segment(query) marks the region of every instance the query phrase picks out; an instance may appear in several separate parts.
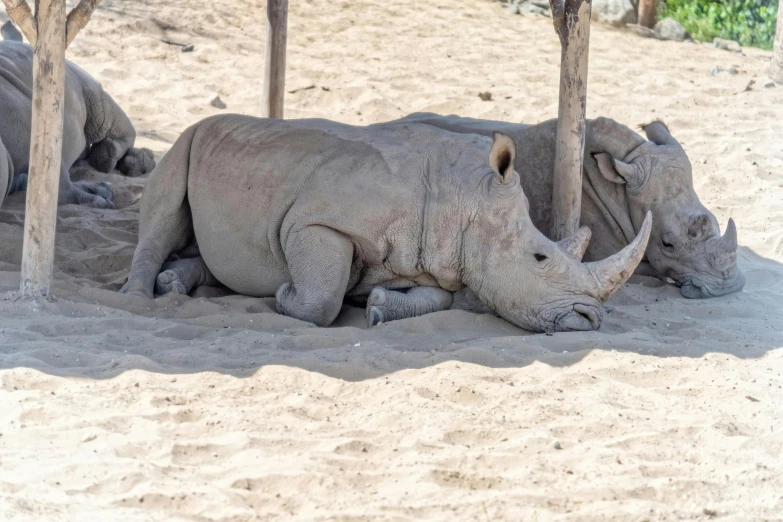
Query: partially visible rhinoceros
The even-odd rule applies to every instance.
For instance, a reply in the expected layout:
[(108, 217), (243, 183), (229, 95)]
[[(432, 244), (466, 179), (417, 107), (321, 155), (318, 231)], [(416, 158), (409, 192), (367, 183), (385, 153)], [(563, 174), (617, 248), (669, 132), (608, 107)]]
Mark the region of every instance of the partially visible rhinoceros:
[[(325, 327), (336, 318), (345, 297), (368, 296), (367, 311), (369, 324), (446, 309), (452, 304), (452, 293), (468, 285), (494, 311), (517, 326), (535, 331), (591, 330), (601, 326), (602, 302), (628, 279), (643, 255), (652, 222), (648, 216), (637, 238), (622, 251), (602, 261), (587, 264), (580, 261), (591, 235), (587, 227), (558, 245), (548, 240), (533, 226), (528, 213), (528, 203), (514, 167), (515, 145), (508, 137), (451, 134), (423, 124), (357, 127), (321, 120), (275, 120), (223, 114), (204, 120), (186, 130), (152, 173), (141, 201), (139, 241), (124, 292), (152, 298), (157, 284), (158, 292), (188, 292), (193, 285), (218, 281), (241, 295), (276, 296), (278, 312)], [(169, 256), (195, 243), (203, 257), (164, 263)]]
[[(103, 89), (100, 84), (72, 62), (66, 61), (62, 158), (58, 204), (77, 203), (102, 208), (112, 207), (112, 195), (108, 183), (71, 182), (69, 170), (77, 160), (86, 158), (94, 169), (107, 173), (116, 167), (125, 175), (136, 176), (151, 171), (154, 166), (154, 156), (148, 149), (134, 149), (135, 131), (126, 114)], [(0, 143), (0, 205), (7, 194), (25, 188), (29, 164), (32, 111), (32, 48), (23, 42), (2, 41), (0, 45)], [(20, 38), (18, 31), (7, 24), (3, 28), (3, 37)]]
[[(682, 295), (689, 298), (714, 297), (741, 290), (746, 280), (736, 264), (737, 232), (732, 218), (722, 238), (715, 216), (703, 206), (693, 188), (691, 164), (684, 150), (661, 121), (642, 126), (648, 140), (626, 127), (606, 117), (587, 121), (584, 163), (581, 223), (591, 229), (593, 237), (584, 258), (589, 261), (602, 258), (630, 243), (641, 228), (646, 214), (651, 211), (654, 219), (653, 230), (646, 252), (646, 262), (640, 264), (638, 273), (672, 279), (680, 288)], [(403, 123), (423, 123), (453, 132), (490, 136), (494, 130), (502, 131), (514, 140), (517, 146), (516, 168), (522, 175), (522, 184), (531, 204), (530, 213), (534, 224), (546, 234), (550, 235), (556, 120), (551, 120), (535, 125), (518, 124), (417, 112), (396, 122)]]

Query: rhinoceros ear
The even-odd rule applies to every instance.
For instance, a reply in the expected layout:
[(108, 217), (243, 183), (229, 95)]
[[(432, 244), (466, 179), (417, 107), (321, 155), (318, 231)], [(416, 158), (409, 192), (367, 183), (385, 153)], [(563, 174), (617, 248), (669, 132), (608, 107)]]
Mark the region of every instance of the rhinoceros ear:
[(648, 139), (657, 145), (672, 145), (681, 148), (680, 144), (671, 134), (666, 124), (659, 120), (657, 120), (641, 126)]
[(516, 152), (515, 143), (507, 136), (499, 132), (493, 132), (493, 143), (489, 157), (489, 164), (492, 169), (500, 178), (502, 183), (506, 183), (510, 180), (514, 170), (514, 163)]
[(604, 177), (609, 181), (620, 184), (627, 184), (631, 186), (636, 186), (636, 170), (633, 165), (621, 161), (614, 158), (609, 153), (594, 153), (593, 155), (598, 165), (599, 170)]

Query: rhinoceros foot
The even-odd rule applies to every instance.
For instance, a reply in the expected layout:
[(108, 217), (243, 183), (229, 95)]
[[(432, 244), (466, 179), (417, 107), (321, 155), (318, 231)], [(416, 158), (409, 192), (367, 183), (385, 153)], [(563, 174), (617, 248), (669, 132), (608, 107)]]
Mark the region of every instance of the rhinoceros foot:
[(73, 184), (73, 189), (61, 197), (60, 204), (79, 204), (86, 205), (97, 208), (114, 208), (113, 201), (113, 194), (111, 188), (111, 184), (106, 182), (90, 182), (82, 181)]
[(186, 295), (188, 292), (185, 282), (181, 279), (179, 274), (174, 270), (165, 270), (158, 275), (156, 281), (156, 288), (155, 293), (159, 295), (163, 295), (168, 293), (172, 293)]

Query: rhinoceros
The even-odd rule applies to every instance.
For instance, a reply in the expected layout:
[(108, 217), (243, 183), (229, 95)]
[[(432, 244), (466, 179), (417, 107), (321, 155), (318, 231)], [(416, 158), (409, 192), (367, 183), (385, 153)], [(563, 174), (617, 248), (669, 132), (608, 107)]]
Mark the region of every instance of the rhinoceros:
[[(275, 120), (223, 114), (203, 120), (185, 131), (151, 174), (141, 201), (139, 241), (123, 292), (151, 298), (156, 290), (187, 293), (193, 285), (216, 280), (237, 293), (262, 297), (275, 295), (279, 312), (323, 327), (333, 323), (346, 297), (366, 297), (369, 325), (449, 308), (453, 292), (468, 286), (492, 309), (513, 324), (532, 331), (594, 330), (602, 321), (602, 301), (626, 281), (642, 258), (652, 224), (648, 216), (637, 237), (625, 249), (602, 261), (587, 264), (580, 261), (591, 235), (587, 227), (558, 244), (546, 239), (532, 224), (519, 175), (514, 169), (515, 145), (502, 133), (488, 137), (446, 133), (431, 126), (414, 124), (360, 128), (323, 120)], [(202, 257), (163, 263), (172, 255), (195, 244)]]
[[(71, 182), (69, 170), (78, 159), (86, 159), (93, 168), (106, 173), (117, 167), (124, 175), (135, 176), (147, 173), (154, 167), (154, 156), (150, 150), (133, 148), (136, 134), (130, 120), (117, 104), (102, 88), (100, 84), (72, 62), (66, 60), (62, 158), (58, 200), (59, 204), (78, 203), (100, 208), (112, 207), (112, 195), (109, 183)], [(33, 50), (29, 45), (15, 41), (1, 41), (0, 46), (0, 136), (0, 205), (7, 194), (25, 188), (29, 163), (32, 110), (32, 66)], [(8, 38), (20, 38), (18, 31), (6, 23), (1, 34)]]
[[(646, 139), (627, 127), (609, 118), (587, 120), (585, 145), (581, 223), (591, 229), (593, 236), (584, 260), (597, 260), (631, 243), (649, 211), (654, 219), (652, 238), (648, 244), (645, 258), (638, 268), (637, 273), (673, 280), (684, 297), (691, 298), (714, 297), (741, 290), (746, 280), (736, 263), (737, 233), (735, 223), (731, 218), (722, 237), (716, 218), (700, 201), (693, 187), (691, 164), (683, 148), (662, 122), (658, 121), (642, 126)], [(402, 123), (423, 123), (452, 132), (488, 135), (498, 129), (514, 139), (518, 150), (515, 166), (523, 175), (521, 182), (531, 204), (530, 213), (534, 224), (548, 236), (551, 228), (552, 179), (554, 170), (556, 119), (535, 125), (517, 124), (428, 113), (416, 113), (396, 121)]]

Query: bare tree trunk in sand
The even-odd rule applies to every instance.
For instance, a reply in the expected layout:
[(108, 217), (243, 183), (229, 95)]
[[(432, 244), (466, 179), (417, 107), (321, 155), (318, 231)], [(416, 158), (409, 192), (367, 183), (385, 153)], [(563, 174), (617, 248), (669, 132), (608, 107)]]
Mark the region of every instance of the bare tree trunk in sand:
[(263, 98), (262, 117), (283, 119), (287, 33), (287, 22), (288, 0), (268, 0), (267, 7), (267, 27), (265, 72), (263, 92)]
[(779, 5), (774, 46), (773, 54), (769, 74), (772, 79), (778, 83), (783, 83), (783, 0), (779, 0)]
[(648, 28), (653, 28), (657, 21), (656, 7), (657, 1), (655, 0), (639, 0), (638, 7), (638, 24)]
[(36, 16), (38, 31), (38, 39), (34, 49), (33, 68), (32, 123), (29, 176), (28, 180), (21, 273), (20, 293), (25, 296), (49, 296), (53, 274), (54, 248), (58, 194), (62, 154), (65, 54), (65, 0), (38, 0)]
[(559, 102), (553, 186), (553, 207), (551, 238), (557, 241), (574, 234), (578, 230), (581, 212), (582, 176), (585, 133), (586, 90), (587, 84), (591, 0), (550, 0), (554, 26), (560, 38), (562, 47)]

